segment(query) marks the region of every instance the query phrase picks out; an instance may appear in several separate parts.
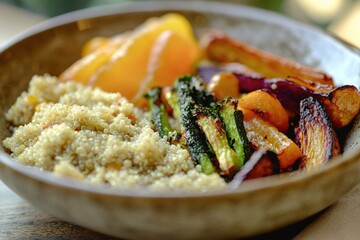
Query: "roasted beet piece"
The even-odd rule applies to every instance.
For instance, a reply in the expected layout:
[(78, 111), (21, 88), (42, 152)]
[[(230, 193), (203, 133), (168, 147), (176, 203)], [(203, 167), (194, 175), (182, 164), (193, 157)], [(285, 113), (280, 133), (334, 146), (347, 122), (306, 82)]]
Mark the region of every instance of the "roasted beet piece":
[(261, 157), (261, 158), (249, 173), (246, 175), (245, 180), (248, 179), (252, 179), (264, 177), (280, 173), (279, 159), (278, 161), (277, 156), (274, 152), (268, 151), (267, 152), (267, 153)]
[(276, 154), (270, 151), (266, 151), (265, 149), (260, 149), (252, 154), (252, 155), (242, 168), (234, 177), (229, 183), (228, 186), (229, 189), (234, 189), (238, 187), (243, 181), (249, 179), (253, 179), (268, 176), (280, 173), (279, 161), (278, 160)]

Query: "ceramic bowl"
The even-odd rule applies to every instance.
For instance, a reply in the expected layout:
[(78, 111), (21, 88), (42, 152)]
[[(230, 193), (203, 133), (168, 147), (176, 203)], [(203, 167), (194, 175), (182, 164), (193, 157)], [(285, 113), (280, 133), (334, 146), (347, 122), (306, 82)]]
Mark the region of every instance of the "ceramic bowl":
[[(102, 186), (93, 186), (79, 182), (55, 177), (48, 173), (24, 166), (14, 161), (2, 148), (0, 154), (0, 176), (3, 182), (15, 192), (35, 206), (63, 220), (113, 236), (132, 239), (189, 238), (231, 238), (249, 236), (271, 231), (298, 221), (316, 213), (332, 204), (357, 184), (360, 178), (360, 149), (358, 145), (360, 129), (357, 122), (346, 141), (344, 154), (330, 162), (316, 172), (279, 175), (246, 182), (237, 190), (225, 192), (189, 194), (181, 193), (153, 193), (145, 191), (132, 192), (112, 189)], [(0, 53), (0, 109), (1, 113), (0, 134), (2, 139), (8, 135), (3, 114), (27, 86), (32, 75), (46, 73), (57, 75), (61, 72), (79, 57), (82, 44), (88, 39), (94, 36), (110, 36), (133, 28), (152, 16), (158, 16), (168, 12), (179, 12), (189, 19), (198, 35), (208, 27), (218, 28), (237, 38), (250, 43), (260, 48), (321, 69), (332, 75), (337, 85), (348, 84), (360, 87), (360, 58), (356, 51), (326, 33), (275, 14), (250, 8), (213, 2), (146, 2), (91, 9), (59, 17), (46, 22), (22, 34), (3, 46)]]

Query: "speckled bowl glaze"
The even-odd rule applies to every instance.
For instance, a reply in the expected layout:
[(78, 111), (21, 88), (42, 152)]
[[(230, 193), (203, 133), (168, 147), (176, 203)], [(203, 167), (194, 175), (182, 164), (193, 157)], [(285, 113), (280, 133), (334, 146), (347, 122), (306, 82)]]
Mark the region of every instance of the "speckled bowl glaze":
[[(132, 239), (189, 238), (231, 238), (255, 235), (273, 230), (301, 220), (328, 207), (356, 185), (360, 180), (359, 116), (345, 143), (345, 153), (317, 171), (310, 173), (299, 172), (249, 181), (236, 190), (213, 193), (165, 193), (157, 194), (146, 191), (131, 191), (117, 190), (102, 186), (92, 186), (79, 182), (55, 177), (48, 173), (19, 164), (0, 148), (0, 177), (12, 190), (35, 206), (63, 220), (104, 233), (115, 236)], [(149, 17), (175, 11), (187, 17), (198, 35), (207, 27), (214, 27), (225, 31), (237, 38), (251, 43), (258, 47), (324, 70), (333, 76), (337, 85), (348, 84), (360, 87), (360, 58), (357, 51), (325, 33), (313, 28), (271, 13), (244, 7), (211, 2), (171, 2), (151, 2), (119, 5), (82, 11), (52, 19), (22, 34), (3, 46), (0, 52), (0, 105), (1, 117), (0, 128), (1, 140), (8, 135), (3, 114), (27, 86), (32, 75), (48, 73), (56, 76), (78, 58), (83, 42), (91, 37), (100, 35), (109, 36), (133, 28)]]

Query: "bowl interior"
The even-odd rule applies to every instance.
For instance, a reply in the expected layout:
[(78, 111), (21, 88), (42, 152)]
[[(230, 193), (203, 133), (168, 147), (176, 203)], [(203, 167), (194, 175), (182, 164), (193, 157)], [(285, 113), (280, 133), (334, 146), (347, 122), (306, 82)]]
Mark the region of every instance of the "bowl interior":
[[(59, 17), (44, 23), (24, 33), (3, 46), (0, 55), (0, 113), (0, 141), (10, 134), (4, 118), (4, 113), (14, 102), (17, 96), (28, 87), (28, 83), (33, 75), (49, 74), (57, 76), (70, 65), (79, 58), (82, 45), (90, 38), (96, 36), (111, 36), (134, 28), (150, 17), (163, 15), (168, 12), (178, 12), (184, 15), (191, 23), (196, 34), (199, 35), (208, 28), (220, 29), (235, 37), (260, 48), (305, 64), (319, 68), (333, 76), (337, 85), (351, 84), (360, 87), (360, 59), (359, 55), (332, 37), (316, 29), (274, 14), (254, 9), (210, 2), (205, 5), (197, 1), (188, 5), (176, 2), (168, 3), (163, 2), (157, 3), (152, 2), (139, 5), (116, 5), (111, 7), (97, 8), (78, 12)], [(352, 142), (346, 144), (353, 146), (357, 145), (359, 129), (355, 128), (351, 136)], [(353, 148), (348, 147), (349, 151)]]

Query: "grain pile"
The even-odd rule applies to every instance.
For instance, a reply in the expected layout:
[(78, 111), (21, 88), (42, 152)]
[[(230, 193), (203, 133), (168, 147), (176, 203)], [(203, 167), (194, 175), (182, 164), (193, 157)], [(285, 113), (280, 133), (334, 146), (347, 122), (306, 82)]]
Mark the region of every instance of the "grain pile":
[(225, 182), (218, 174), (206, 175), (200, 172), (200, 166), (195, 166), (187, 150), (182, 148), (178, 145), (172, 145), (160, 137), (154, 130), (147, 113), (135, 107), (118, 93), (109, 93), (96, 89), (72, 82), (59, 83), (56, 78), (48, 76), (35, 76), (30, 83), (29, 89), (21, 95), (7, 113), (6, 118), (10, 124), (13, 132), (12, 136), (4, 140), (4, 147), (8, 149), (16, 160), (24, 164), (53, 172), (58, 175), (81, 179), (95, 183), (107, 183), (116, 187), (130, 188), (145, 186), (155, 190), (175, 189), (184, 190), (205, 191), (225, 188)]

